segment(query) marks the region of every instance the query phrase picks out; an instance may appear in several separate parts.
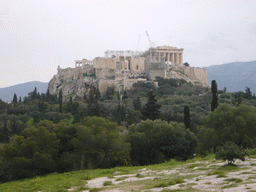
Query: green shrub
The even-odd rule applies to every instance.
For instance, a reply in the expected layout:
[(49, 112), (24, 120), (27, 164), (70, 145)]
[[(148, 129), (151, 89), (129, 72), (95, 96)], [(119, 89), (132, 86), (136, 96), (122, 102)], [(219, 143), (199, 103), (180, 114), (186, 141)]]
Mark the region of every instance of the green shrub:
[(229, 141), (225, 143), (223, 147), (218, 147), (217, 150), (215, 158), (218, 159), (219, 159), (227, 160), (229, 165), (230, 164), (234, 163), (236, 159), (239, 159), (243, 161), (245, 160), (245, 156), (249, 154), (248, 153), (240, 147), (234, 143)]

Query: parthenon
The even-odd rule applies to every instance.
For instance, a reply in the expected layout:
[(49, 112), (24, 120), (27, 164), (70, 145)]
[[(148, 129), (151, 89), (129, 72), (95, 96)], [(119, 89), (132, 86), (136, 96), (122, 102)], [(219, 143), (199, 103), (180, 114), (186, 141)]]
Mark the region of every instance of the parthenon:
[(162, 58), (165, 58), (165, 61), (170, 62), (173, 64), (178, 64), (182, 65), (183, 63), (183, 50), (185, 49), (180, 49), (176, 47), (172, 47), (168, 46), (164, 45), (166, 46), (160, 46), (155, 48), (151, 48), (143, 54), (141, 55), (143, 56), (147, 58), (148, 58), (153, 61), (157, 61), (160, 62)]

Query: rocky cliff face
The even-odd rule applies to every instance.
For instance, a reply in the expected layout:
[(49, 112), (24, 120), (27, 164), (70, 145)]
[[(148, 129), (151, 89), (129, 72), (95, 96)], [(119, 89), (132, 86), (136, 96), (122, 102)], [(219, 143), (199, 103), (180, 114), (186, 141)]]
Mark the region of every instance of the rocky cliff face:
[(49, 85), (49, 92), (52, 94), (57, 94), (61, 88), (63, 92), (63, 96), (64, 100), (68, 100), (69, 96), (75, 97), (73, 96), (83, 97), (84, 94), (88, 93), (90, 85), (91, 86), (92, 85), (97, 87), (97, 80), (94, 74), (94, 70), (93, 69), (73, 68), (62, 69), (58, 66), (58, 73), (50, 80)]
[[(139, 81), (147, 82), (146, 74), (144, 78), (140, 78), (142, 73), (138, 73), (131, 71), (127, 72), (114, 69), (109, 69), (85, 68), (80, 67), (74, 68), (70, 68), (62, 69), (58, 66), (58, 73), (50, 80), (49, 85), (49, 90), (51, 94), (57, 94), (61, 88), (62, 89), (63, 95), (64, 100), (68, 100), (70, 96), (73, 97), (77, 96), (82, 97), (89, 92), (90, 88), (92, 85), (96, 87), (100, 90), (101, 94), (105, 94), (108, 87), (114, 87), (116, 91), (120, 91), (131, 88), (133, 84)], [(165, 68), (152, 70), (149, 75), (156, 76), (160, 76), (166, 78), (183, 79), (194, 84), (200, 84), (204, 86), (208, 86), (207, 73), (205, 69), (189, 67), (182, 65), (172, 65)]]
[(202, 86), (208, 86), (208, 82), (207, 73), (206, 69), (201, 68), (197, 68), (181, 65), (171, 65), (167, 70), (167, 75), (166, 73), (167, 78), (184, 79), (188, 82), (204, 85)]

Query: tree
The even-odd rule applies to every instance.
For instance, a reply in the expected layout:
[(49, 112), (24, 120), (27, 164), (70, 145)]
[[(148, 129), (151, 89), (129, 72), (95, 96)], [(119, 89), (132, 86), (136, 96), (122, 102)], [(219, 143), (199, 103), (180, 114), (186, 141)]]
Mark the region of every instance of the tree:
[(11, 131), (9, 127), (9, 118), (7, 114), (3, 114), (1, 115), (0, 116), (0, 142), (7, 142), (9, 141), (9, 137), (11, 133)]
[(245, 156), (248, 155), (247, 151), (246, 151), (234, 143), (229, 141), (225, 143), (223, 147), (218, 147), (217, 150), (215, 157), (216, 159), (220, 159), (227, 160), (228, 162), (228, 164), (230, 164), (234, 163), (236, 159), (239, 159), (243, 161), (245, 160)]
[(136, 99), (134, 97), (133, 102), (134, 111), (135, 110), (141, 111), (141, 104), (142, 106), (140, 98), (138, 95)]
[(80, 155), (81, 170), (86, 167), (107, 168), (117, 166), (126, 165), (130, 165), (130, 158), (129, 154), (130, 148), (130, 144), (125, 141), (125, 138), (121, 131), (120, 127), (115, 123), (108, 120), (102, 117), (95, 117), (97, 116), (92, 117), (88, 116), (83, 121), (83, 127), (78, 127), (77, 132), (77, 137), (73, 139), (73, 143), (76, 150)]
[(35, 87), (34, 91), (29, 93), (30, 98), (33, 100), (34, 100), (38, 97), (37, 94), (37, 88)]
[(136, 110), (131, 109), (133, 108), (128, 108), (126, 112), (126, 115), (124, 120), (126, 123), (126, 127), (130, 126), (130, 125), (139, 123), (141, 121), (140, 116), (141, 118), (141, 112)]
[(3, 101), (0, 99), (0, 114), (1, 114), (7, 111), (8, 107), (8, 103)]
[(238, 106), (242, 103), (242, 99), (240, 94), (238, 95), (237, 106)]
[(55, 172), (57, 169), (58, 149), (59, 140), (57, 139), (56, 134), (52, 132), (53, 130), (53, 124), (48, 121), (43, 121), (38, 123), (38, 127), (30, 127), (23, 130), (21, 136), (13, 135), (10, 139), (10, 143), (4, 145), (0, 150), (1, 157), (6, 161), (10, 162), (10, 165), (8, 173), (9, 179), (17, 179), (35, 176), (36, 175), (43, 175), (48, 173)]
[(124, 90), (122, 98), (122, 100), (124, 100), (128, 98), (127, 92), (128, 91)]
[(45, 101), (39, 101), (38, 105), (39, 109), (39, 113), (40, 112), (43, 114), (46, 112), (47, 106), (44, 102)]
[(211, 89), (212, 95), (211, 110), (212, 111), (214, 111), (218, 106), (218, 95), (217, 90), (218, 92), (217, 88), (217, 84), (215, 80), (213, 80), (212, 83)]
[(246, 87), (245, 92), (245, 98), (250, 100), (251, 98), (252, 100), (252, 93), (249, 87)]
[(64, 111), (67, 113), (69, 113), (73, 114), (73, 103), (71, 95), (69, 101), (64, 107)]
[(184, 109), (184, 124), (186, 128), (190, 128), (190, 113), (189, 106), (185, 106)]
[(221, 104), (217, 109), (210, 113), (208, 115), (205, 119), (204, 126), (208, 128), (214, 128), (218, 138), (215, 145), (216, 146), (224, 145), (225, 141), (231, 141), (240, 146), (242, 146), (245, 148), (252, 148), (255, 142), (254, 138), (256, 137), (256, 108), (252, 106), (244, 105), (240, 104), (239, 106), (235, 107), (231, 106), (227, 104)]
[(59, 101), (58, 99), (59, 107), (59, 112), (62, 113), (63, 112), (63, 108), (62, 104), (63, 106), (62, 95), (62, 89), (60, 89), (59, 94), (59, 99), (58, 97)]
[(50, 91), (49, 90), (49, 86), (47, 89), (46, 97), (46, 101), (48, 101), (48, 103), (51, 99)]
[(153, 92), (153, 91), (152, 89), (149, 93), (148, 98), (148, 100), (144, 107), (142, 111), (142, 116), (143, 114), (142, 118), (145, 120), (148, 119), (155, 120), (161, 118), (160, 111), (161, 105), (157, 104), (157, 99), (155, 98), (156, 96)]
[(90, 89), (89, 94), (89, 96), (87, 100), (87, 106), (88, 114), (86, 115), (91, 116), (100, 116), (100, 106), (98, 102), (98, 100), (100, 96), (99, 90), (95, 87), (93, 85)]
[(182, 64), (185, 66), (189, 66), (190, 65), (186, 62)]
[(121, 107), (120, 102), (119, 100), (116, 112), (117, 121), (118, 125), (120, 125), (122, 120), (121, 117)]
[(113, 87), (107, 87), (106, 94), (107, 95), (105, 95), (107, 100), (113, 99), (114, 91), (115, 88)]
[(13, 100), (12, 102), (15, 103), (17, 103), (18, 99), (17, 101), (17, 97), (16, 93), (14, 93)]
[(154, 121), (150, 120), (142, 121), (136, 125), (134, 124), (128, 127), (128, 141), (131, 145), (131, 150), (130, 154), (132, 161), (133, 165), (144, 165), (148, 164), (159, 163), (172, 158), (175, 158), (180, 160), (184, 160), (192, 156), (195, 151), (197, 144), (197, 140), (194, 134), (190, 130), (186, 129), (182, 123), (170, 122), (169, 124), (165, 121), (159, 119)]

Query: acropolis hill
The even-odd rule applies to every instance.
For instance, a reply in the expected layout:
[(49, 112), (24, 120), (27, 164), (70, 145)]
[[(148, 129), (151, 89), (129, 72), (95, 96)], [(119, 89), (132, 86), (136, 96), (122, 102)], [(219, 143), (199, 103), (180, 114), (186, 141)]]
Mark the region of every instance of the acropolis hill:
[(145, 52), (131, 51), (105, 51), (105, 57), (97, 57), (91, 61), (86, 59), (78, 60), (75, 61), (75, 68), (69, 68), (63, 69), (58, 66), (58, 73), (49, 81), (49, 90), (51, 94), (57, 93), (61, 88), (64, 96), (77, 96), (81, 97), (85, 94), (87, 94), (91, 85), (95, 86), (99, 89), (100, 93), (104, 95), (108, 87), (113, 87), (117, 91), (123, 91), (131, 88), (133, 84), (139, 81), (148, 82), (152, 82), (157, 86), (157, 82), (154, 81), (157, 77), (183, 79), (194, 84), (200, 84), (204, 86), (208, 86), (207, 73), (205, 69), (186, 66), (183, 63), (183, 49), (167, 46), (160, 46), (155, 48), (151, 48)]

